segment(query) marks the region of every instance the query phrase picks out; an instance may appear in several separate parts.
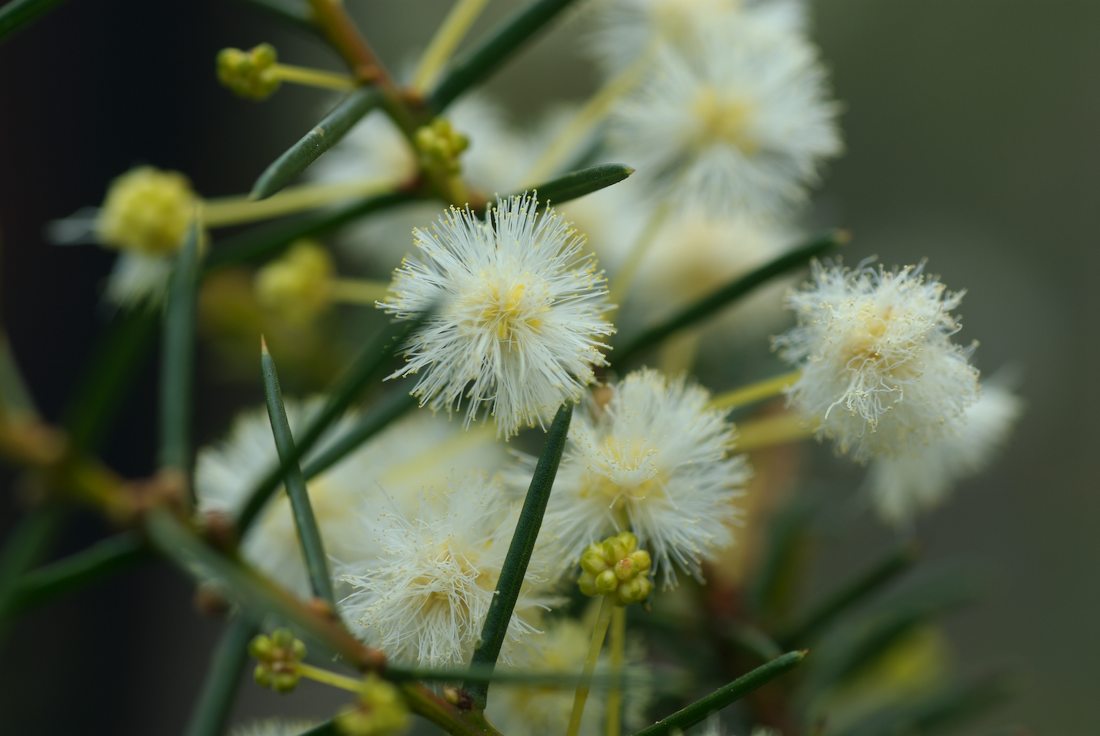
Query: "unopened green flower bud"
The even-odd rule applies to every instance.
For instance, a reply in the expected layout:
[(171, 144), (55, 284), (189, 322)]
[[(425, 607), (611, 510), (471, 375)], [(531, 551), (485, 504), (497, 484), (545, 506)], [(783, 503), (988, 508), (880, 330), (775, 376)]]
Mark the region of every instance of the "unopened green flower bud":
[(642, 576), (637, 576), (628, 581), (622, 583), (618, 588), (616, 592), (616, 596), (617, 602), (621, 605), (627, 605), (644, 601), (652, 591), (653, 585), (652, 581), (648, 577)]
[(217, 74), (220, 82), (239, 96), (255, 100), (264, 100), (277, 90), (281, 83), (276, 71), (277, 55), (275, 48), (271, 44), (263, 43), (248, 51), (234, 48), (224, 48), (217, 54)]
[(250, 642), (249, 653), (258, 660), (253, 674), (257, 684), (281, 692), (289, 692), (297, 686), (301, 676), (299, 667), (307, 652), (304, 643), (293, 635), (289, 630), (279, 629), (268, 635), (258, 635)]
[(349, 736), (392, 736), (403, 732), (408, 728), (409, 722), (408, 710), (397, 688), (389, 683), (370, 673), (363, 684), (363, 688), (355, 705), (336, 716), (336, 725), (340, 732)]
[(618, 586), (619, 582), (613, 570), (606, 570), (595, 577), (595, 589), (600, 594), (607, 594), (615, 591)]
[(105, 246), (136, 251), (151, 255), (165, 255), (175, 253), (181, 246), (199, 200), (186, 176), (178, 172), (160, 170), (153, 167), (143, 166), (131, 170), (112, 181), (95, 224), (97, 240)]
[(607, 562), (601, 550), (590, 547), (582, 554), (580, 561), (580, 565), (583, 570), (593, 575), (597, 575), (607, 569)]
[(456, 131), (446, 119), (437, 118), (428, 125), (416, 130), (415, 143), (423, 165), (427, 168), (449, 176), (461, 173), (460, 155), (468, 148), (469, 140), (466, 136)]
[(625, 531), (597, 543), (591, 544), (582, 554), (580, 561), (582, 571), (578, 579), (578, 586), (585, 595), (611, 595), (616, 603), (623, 605), (644, 601), (652, 590), (653, 585), (647, 574), (651, 566), (651, 557), (647, 551), (637, 549), (637, 538), (632, 532)]

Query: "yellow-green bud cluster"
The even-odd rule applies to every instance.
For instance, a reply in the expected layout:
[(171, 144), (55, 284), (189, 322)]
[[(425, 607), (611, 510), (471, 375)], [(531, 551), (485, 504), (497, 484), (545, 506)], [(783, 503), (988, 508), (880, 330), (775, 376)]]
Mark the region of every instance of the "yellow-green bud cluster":
[(260, 685), (282, 693), (292, 691), (297, 685), (301, 677), (299, 666), (306, 655), (306, 648), (303, 642), (295, 637), (288, 629), (277, 629), (269, 635), (258, 635), (250, 642), (249, 652), (258, 662), (254, 670), (254, 679)]
[(651, 564), (651, 557), (647, 551), (638, 549), (638, 540), (632, 532), (625, 531), (599, 542), (591, 544), (581, 556), (580, 563), (582, 570), (578, 583), (581, 591), (588, 596), (602, 595), (611, 597), (619, 606), (645, 601), (654, 586), (648, 575)]
[(372, 673), (365, 680), (356, 705), (340, 713), (335, 720), (337, 728), (347, 736), (391, 736), (405, 731), (409, 724), (409, 716), (407, 708), (397, 688)]
[(424, 167), (444, 175), (452, 176), (461, 173), (460, 155), (469, 147), (469, 138), (454, 129), (447, 119), (437, 118), (428, 125), (420, 128), (416, 131), (415, 138), (416, 147)]
[(281, 83), (276, 71), (277, 55), (276, 50), (271, 44), (263, 43), (248, 51), (235, 48), (224, 48), (217, 54), (217, 73), (219, 82), (239, 96), (255, 100), (264, 100), (277, 90)]
[(180, 248), (195, 211), (198, 200), (186, 176), (178, 172), (160, 170), (153, 167), (143, 166), (131, 170), (115, 179), (111, 184), (95, 224), (97, 240), (104, 245), (121, 249), (132, 250), (151, 255), (165, 255), (174, 253)]
[(262, 268), (257, 274), (255, 281), (256, 296), (261, 305), (277, 313), (289, 321), (299, 324), (307, 324), (328, 306), (330, 298), (330, 287), (334, 269), (330, 256), (323, 246), (313, 241), (303, 240), (294, 244), (285, 255)]

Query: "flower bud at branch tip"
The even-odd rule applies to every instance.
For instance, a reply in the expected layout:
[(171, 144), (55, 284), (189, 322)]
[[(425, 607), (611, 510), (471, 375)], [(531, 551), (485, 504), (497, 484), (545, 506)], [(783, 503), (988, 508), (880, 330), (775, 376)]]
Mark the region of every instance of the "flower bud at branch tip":
[(418, 129), (415, 135), (415, 145), (424, 168), (444, 176), (455, 176), (461, 172), (460, 155), (469, 147), (469, 138), (454, 129), (448, 120), (438, 117), (429, 124)]
[(298, 639), (287, 629), (277, 629), (269, 635), (258, 635), (249, 644), (249, 653), (259, 661), (254, 670), (254, 680), (260, 685), (282, 693), (289, 692), (295, 688), (302, 676), (300, 666), (307, 652), (304, 643)]
[(277, 54), (275, 49), (271, 44), (263, 43), (248, 51), (234, 48), (224, 48), (217, 54), (217, 73), (219, 81), (226, 87), (239, 96), (258, 101), (266, 99), (279, 88), (281, 81), (276, 71)]
[(636, 536), (632, 532), (625, 531), (588, 547), (580, 557), (581, 574), (577, 582), (583, 594), (591, 596), (602, 595), (611, 596), (615, 603), (623, 606), (644, 601), (652, 590), (653, 584), (648, 575), (652, 562), (650, 554), (645, 550), (639, 550)]

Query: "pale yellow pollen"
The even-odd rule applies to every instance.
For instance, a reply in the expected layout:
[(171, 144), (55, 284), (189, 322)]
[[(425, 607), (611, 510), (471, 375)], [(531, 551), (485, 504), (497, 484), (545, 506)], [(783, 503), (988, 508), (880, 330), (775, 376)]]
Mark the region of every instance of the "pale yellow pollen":
[(707, 87), (701, 90), (696, 96), (692, 110), (699, 123), (697, 144), (701, 146), (716, 142), (724, 142), (734, 146), (746, 154), (754, 154), (759, 148), (759, 144), (751, 135), (750, 128), (753, 112), (752, 106), (746, 100), (722, 96), (716, 89)]
[[(613, 473), (620, 479), (611, 477), (605, 472), (592, 473), (589, 483), (581, 490), (581, 496), (586, 497), (594, 495), (606, 498), (612, 506), (617, 507), (626, 501), (643, 500), (647, 498), (663, 496), (666, 477), (653, 465), (652, 458), (655, 451), (639, 442), (625, 443), (617, 438), (608, 435), (602, 442), (602, 456), (609, 459), (614, 467)], [(625, 483), (621, 482), (621, 474), (630, 474), (642, 472), (645, 476), (636, 482)]]
[(537, 332), (541, 326), (541, 319), (534, 315), (528, 300), (524, 300), (527, 293), (527, 285), (523, 282), (518, 282), (505, 292), (495, 285), (488, 286), (484, 301), (488, 303), (480, 313), (479, 320), (484, 324), (494, 326), (497, 339), (504, 341), (510, 341), (521, 326)]

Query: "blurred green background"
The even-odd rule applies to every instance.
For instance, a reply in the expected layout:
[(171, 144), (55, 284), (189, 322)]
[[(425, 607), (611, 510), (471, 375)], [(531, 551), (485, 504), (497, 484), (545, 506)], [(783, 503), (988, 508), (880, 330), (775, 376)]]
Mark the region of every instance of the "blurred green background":
[[(821, 0), (812, 6), (813, 29), (845, 111), (842, 122), (848, 153), (828, 170), (812, 220), (849, 227), (856, 234), (847, 261), (875, 254), (889, 264), (922, 260), (952, 288), (965, 288), (963, 338), (980, 340), (977, 363), (987, 373), (1008, 365), (1019, 377), (1028, 412), (997, 466), (962, 487), (949, 505), (920, 523), (916, 534), (931, 562), (979, 569), (984, 584), (981, 602), (951, 618), (949, 630), (964, 671), (1012, 673), (1016, 696), (972, 733), (993, 733), (996, 726), (1026, 727), (1053, 736), (1100, 734), (1100, 534), (1100, 486), (1090, 454), (1100, 442), (1096, 334), (1100, 186), (1100, 4), (1084, 0)], [(206, 195), (245, 191), (265, 165), (314, 122), (329, 101), (321, 92), (286, 88), (262, 106), (232, 98), (214, 80), (213, 59), (218, 48), (273, 41), (285, 60), (337, 68), (327, 51), (238, 2), (69, 2), (0, 48), (0, 220), (3, 318), (24, 371), (47, 416), (56, 418), (105, 315), (93, 308), (111, 257), (93, 248), (53, 248), (42, 240), (43, 223), (100, 200), (106, 181), (135, 163), (186, 170)], [(0, 721), (41, 733), (171, 733), (185, 718), (218, 627), (193, 615), (187, 584), (151, 567), (41, 611), (9, 633), (0, 676)], [(584, 15), (576, 13), (496, 77), (489, 87), (521, 121), (592, 89), (596, 80), (579, 47)], [(350, 0), (349, 4), (389, 65), (400, 68), (426, 40), (449, 3), (424, 0)], [(829, 589), (839, 571), (855, 569), (893, 540), (886, 529), (838, 511), (813, 563), (818, 589)], [(152, 367), (133, 388), (108, 444), (107, 459), (126, 474), (151, 470)], [(246, 687), (241, 712), (280, 710), (277, 696)], [(77, 519), (61, 551), (77, 549), (101, 533), (94, 522)], [(207, 438), (220, 430), (219, 395), (197, 410)], [(480, 31), (519, 2), (493, 2)], [(3, 528), (9, 528), (16, 504), (5, 494)]]

